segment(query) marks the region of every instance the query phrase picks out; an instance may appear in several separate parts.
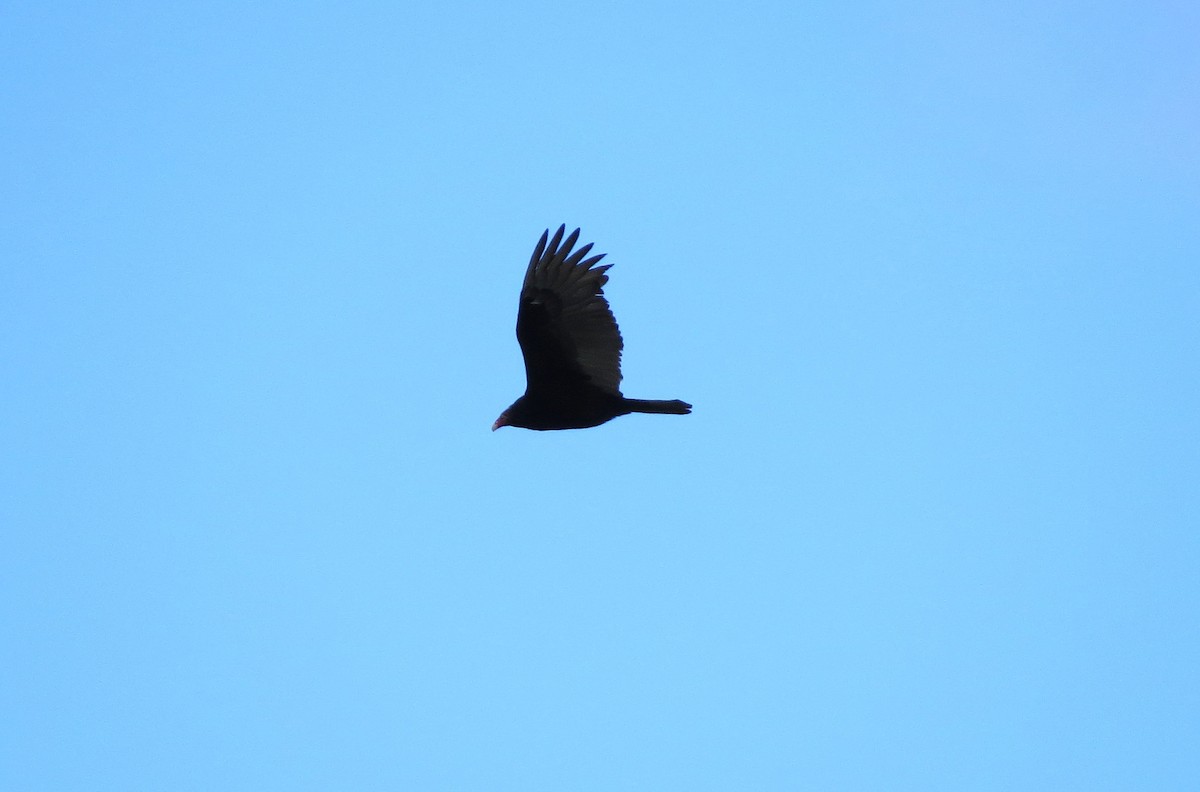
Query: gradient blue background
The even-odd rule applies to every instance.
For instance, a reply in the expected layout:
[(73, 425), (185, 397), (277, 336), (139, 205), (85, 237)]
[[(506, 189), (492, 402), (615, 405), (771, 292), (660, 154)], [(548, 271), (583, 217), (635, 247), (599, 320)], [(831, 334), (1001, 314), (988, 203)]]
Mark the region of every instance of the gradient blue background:
[[(10, 790), (1014, 790), (1200, 789), (1200, 348), (1200, 11), (1195, 3), (1047, 3), (651, 3), (600, 5), (445, 3), (8, 4), (0, 15), (0, 752), (0, 787)], [(585, 432), (487, 431), (525, 384), (513, 330), (520, 276), (540, 232), (565, 221), (615, 263), (608, 292), (626, 339), (626, 393), (695, 403), (688, 418), (634, 416)]]

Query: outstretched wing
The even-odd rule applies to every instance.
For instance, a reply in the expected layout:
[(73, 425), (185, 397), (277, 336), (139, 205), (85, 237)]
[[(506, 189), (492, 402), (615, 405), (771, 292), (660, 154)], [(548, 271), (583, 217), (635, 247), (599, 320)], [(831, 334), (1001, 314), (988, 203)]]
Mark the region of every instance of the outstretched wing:
[(517, 325), (517, 335), (525, 362), (528, 392), (555, 393), (568, 392), (585, 383), (618, 395), (621, 378), (620, 360), (623, 343), (617, 324), (601, 291), (608, 278), (605, 272), (611, 265), (596, 266), (604, 254), (585, 259), (593, 244), (588, 244), (571, 253), (579, 235), (578, 228), (563, 241), (565, 226), (561, 226), (547, 244), (549, 230), (543, 234), (532, 256), (522, 287)]

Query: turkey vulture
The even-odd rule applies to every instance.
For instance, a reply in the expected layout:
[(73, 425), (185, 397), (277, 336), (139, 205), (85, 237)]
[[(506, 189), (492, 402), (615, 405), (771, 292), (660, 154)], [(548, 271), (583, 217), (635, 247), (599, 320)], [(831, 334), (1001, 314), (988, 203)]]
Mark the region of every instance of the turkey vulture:
[(690, 414), (691, 405), (679, 400), (642, 400), (625, 398), (620, 392), (622, 337), (601, 289), (609, 278), (605, 273), (611, 265), (594, 266), (603, 258), (603, 254), (585, 258), (594, 245), (588, 244), (571, 253), (580, 233), (578, 228), (563, 241), (565, 224), (549, 239), (549, 230), (543, 233), (530, 260), (521, 291), (516, 331), (524, 358), (527, 382), (526, 392), (501, 414), (491, 429), (509, 426), (538, 430), (554, 430), (592, 427), (629, 413)]

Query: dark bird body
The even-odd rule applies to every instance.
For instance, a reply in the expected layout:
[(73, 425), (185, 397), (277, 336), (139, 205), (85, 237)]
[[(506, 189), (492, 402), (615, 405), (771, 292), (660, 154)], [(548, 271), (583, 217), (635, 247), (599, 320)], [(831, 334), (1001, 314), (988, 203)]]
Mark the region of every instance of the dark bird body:
[(572, 429), (596, 426), (620, 416), (632, 413), (688, 414), (692, 406), (680, 400), (644, 400), (624, 398), (620, 390), (620, 361), (623, 343), (616, 321), (602, 292), (610, 265), (597, 265), (603, 254), (586, 258), (592, 247), (590, 243), (572, 252), (579, 235), (578, 228), (563, 241), (565, 226), (560, 226), (552, 238), (544, 232), (531, 258), (521, 290), (516, 333), (524, 358), (527, 382), (526, 393), (501, 414), (492, 427), (511, 426), (540, 430)]

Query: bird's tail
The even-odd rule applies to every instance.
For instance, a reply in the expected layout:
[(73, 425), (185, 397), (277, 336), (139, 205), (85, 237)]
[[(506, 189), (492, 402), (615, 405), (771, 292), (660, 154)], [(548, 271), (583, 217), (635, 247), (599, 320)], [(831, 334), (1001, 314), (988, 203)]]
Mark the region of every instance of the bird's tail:
[(681, 415), (690, 413), (692, 405), (680, 400), (653, 400), (625, 399), (625, 405), (631, 412), (638, 413), (669, 414)]

